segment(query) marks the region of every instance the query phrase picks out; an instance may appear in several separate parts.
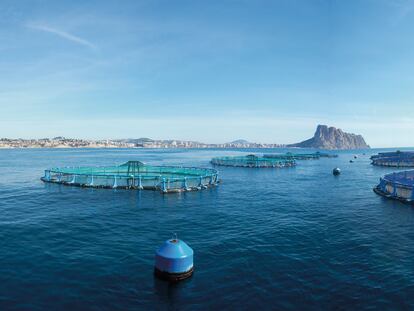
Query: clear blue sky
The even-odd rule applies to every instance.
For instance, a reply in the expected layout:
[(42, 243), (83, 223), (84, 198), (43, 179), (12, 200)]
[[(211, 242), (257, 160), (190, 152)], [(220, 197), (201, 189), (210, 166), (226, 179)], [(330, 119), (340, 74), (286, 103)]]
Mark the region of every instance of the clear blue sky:
[(261, 142), (291, 143), (310, 137), (319, 123), (340, 127), (347, 131), (363, 134), (372, 146), (414, 146), (414, 0), (288, 0), (170, 1), (14, 1), (0, 0), (0, 136), (17, 138), (62, 136), (84, 138), (117, 138), (140, 137), (185, 139), (209, 142), (225, 142), (240, 138)]

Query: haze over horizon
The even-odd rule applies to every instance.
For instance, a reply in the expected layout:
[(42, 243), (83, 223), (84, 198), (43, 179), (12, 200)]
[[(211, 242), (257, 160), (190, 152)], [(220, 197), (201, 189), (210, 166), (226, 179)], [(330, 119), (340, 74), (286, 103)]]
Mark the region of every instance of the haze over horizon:
[(193, 140), (208, 143), (222, 143), (240, 139), (263, 143), (295, 143), (311, 137), (318, 124), (327, 124), (355, 134), (361, 134), (372, 147), (414, 147), (414, 75), (414, 1), (410, 0), (336, 0), (258, 1), (240, 0), (218, 1), (82, 1), (14, 1), (2, 0), (0, 6), (0, 137), (38, 138), (59, 136), (90, 139), (140, 138)]

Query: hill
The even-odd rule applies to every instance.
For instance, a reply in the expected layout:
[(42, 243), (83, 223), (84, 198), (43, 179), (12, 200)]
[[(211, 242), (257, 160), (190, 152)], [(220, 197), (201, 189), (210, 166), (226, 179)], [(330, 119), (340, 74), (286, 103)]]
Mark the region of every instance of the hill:
[(299, 143), (288, 145), (288, 147), (312, 148), (321, 149), (329, 149), (333, 150), (337, 149), (366, 149), (371, 147), (365, 142), (363, 137), (359, 135), (348, 133), (334, 127), (329, 127), (325, 125), (318, 125), (315, 133), (313, 137), (307, 140), (303, 141)]

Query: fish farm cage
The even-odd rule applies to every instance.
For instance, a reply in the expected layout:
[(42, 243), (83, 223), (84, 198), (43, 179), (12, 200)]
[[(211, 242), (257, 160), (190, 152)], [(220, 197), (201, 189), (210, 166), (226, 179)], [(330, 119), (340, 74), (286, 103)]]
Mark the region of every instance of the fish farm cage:
[(414, 203), (414, 170), (410, 171), (405, 171), (388, 174), (381, 178), (379, 184), (373, 189), (376, 193), (385, 197), (398, 200), (409, 203)]
[(84, 187), (101, 188), (149, 190), (158, 190), (164, 193), (199, 190), (219, 184), (218, 173), (215, 169), (207, 168), (179, 167), (169, 166), (153, 166), (147, 165), (139, 161), (129, 161), (119, 166), (97, 167), (70, 167), (46, 169), (44, 175), (41, 180), (45, 182)]
[(329, 158), (338, 157), (338, 155), (318, 152), (305, 154), (298, 154), (287, 152), (289, 153), (281, 154), (264, 154), (263, 158), (275, 158), (284, 159), (305, 160), (316, 160), (321, 158), (322, 157), (327, 157)]
[(316, 152), (314, 153), (302, 154), (298, 154), (287, 152), (289, 153), (281, 154), (264, 154), (263, 157), (266, 158), (276, 158), (283, 159), (304, 160), (317, 160), (321, 158), (321, 157), (332, 158), (338, 157), (338, 155), (334, 154)]
[(319, 152), (314, 153), (320, 157), (331, 158), (337, 158), (338, 156), (338, 154), (328, 153), (324, 153), (317, 151)]
[(213, 158), (210, 162), (214, 165), (227, 166), (238, 167), (261, 168), (274, 168), (291, 167), (296, 165), (295, 159), (277, 158), (267, 158), (261, 157), (254, 155), (248, 155), (246, 156), (237, 156), (217, 157)]
[(295, 160), (315, 160), (320, 158), (318, 155), (314, 154), (299, 154), (287, 153), (285, 154), (264, 154), (263, 157), (266, 158), (286, 159)]
[(413, 151), (409, 152), (397, 151), (396, 152), (392, 152), (380, 153), (371, 157), (372, 163), (374, 165), (380, 166), (397, 167), (414, 167), (414, 153)]

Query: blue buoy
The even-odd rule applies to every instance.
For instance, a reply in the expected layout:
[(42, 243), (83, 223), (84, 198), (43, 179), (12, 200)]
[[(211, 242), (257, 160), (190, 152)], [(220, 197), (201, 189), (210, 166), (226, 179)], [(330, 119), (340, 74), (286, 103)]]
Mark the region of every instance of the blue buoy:
[(155, 265), (154, 274), (158, 277), (165, 280), (176, 282), (188, 278), (192, 275), (194, 270), (193, 263), (193, 250), (184, 241), (180, 240), (176, 236), (169, 240), (165, 241), (163, 245), (156, 251), (155, 260)]
[(341, 170), (337, 167), (333, 169), (333, 175), (337, 176), (341, 174)]

